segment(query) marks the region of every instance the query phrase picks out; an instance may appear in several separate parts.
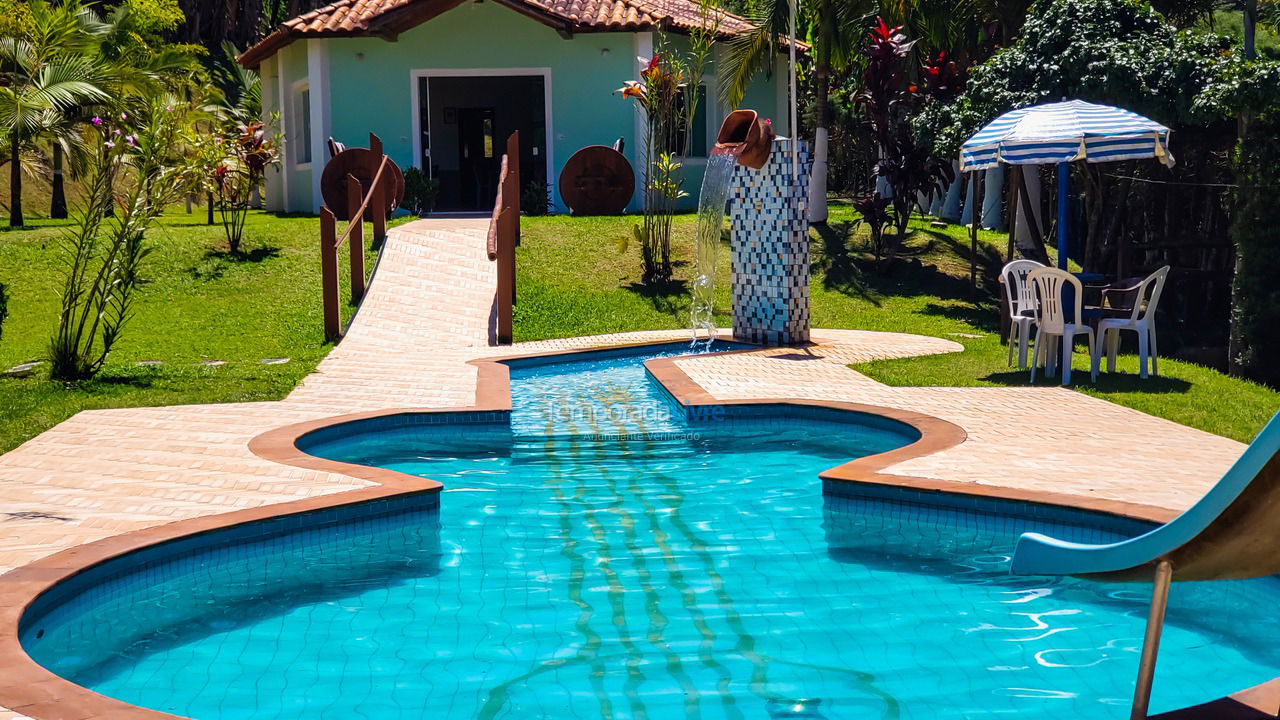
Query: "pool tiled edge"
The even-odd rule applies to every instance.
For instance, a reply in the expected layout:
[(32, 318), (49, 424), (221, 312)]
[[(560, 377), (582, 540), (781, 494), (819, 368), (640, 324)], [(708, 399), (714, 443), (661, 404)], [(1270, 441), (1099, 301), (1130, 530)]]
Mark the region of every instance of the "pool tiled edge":
[[(507, 361), (651, 345), (646, 342), (468, 360), (477, 372), (475, 403), (467, 407), (380, 410), (316, 419), (275, 428), (252, 438), (248, 447), (255, 455), (273, 462), (318, 471), (338, 473), (371, 481), (376, 486), (218, 515), (194, 518), (112, 537), (64, 550), (0, 576), (0, 704), (39, 720), (59, 718), (169, 718), (173, 716), (133, 706), (102, 696), (58, 677), (31, 661), (18, 643), (19, 618), (32, 601), (57, 584), (107, 560), (165, 542), (247, 524), (413, 494), (436, 493), (443, 489), (440, 483), (377, 468), (325, 460), (298, 450), (299, 437), (347, 423), (501, 422), (512, 410)], [(646, 362), (649, 371), (685, 409), (702, 406), (749, 406), (768, 405), (831, 410), (884, 418), (909, 425), (920, 433), (919, 439), (903, 448), (849, 462), (824, 472), (820, 477), (837, 493), (857, 487), (903, 490), (913, 494), (955, 497), (987, 502), (1068, 507), (1139, 521), (1165, 522), (1177, 513), (1164, 508), (1093, 498), (890, 474), (884, 471), (893, 465), (959, 445), (967, 439), (960, 426), (925, 414), (898, 409), (838, 401), (758, 398), (719, 400), (686, 375), (670, 357)], [(1255, 708), (1280, 699), (1280, 682), (1272, 682), (1219, 701), (1214, 705), (1167, 714), (1166, 718), (1225, 717), (1224, 710)]]

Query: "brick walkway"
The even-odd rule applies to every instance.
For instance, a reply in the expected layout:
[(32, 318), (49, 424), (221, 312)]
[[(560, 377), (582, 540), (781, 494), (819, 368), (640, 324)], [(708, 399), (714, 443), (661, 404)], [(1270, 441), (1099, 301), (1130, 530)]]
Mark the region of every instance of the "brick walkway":
[[(368, 409), (467, 406), (475, 399), (476, 369), (465, 361), (482, 357), (688, 337), (684, 331), (645, 332), (489, 347), (495, 273), (483, 250), (487, 220), (423, 220), (393, 230), (367, 297), (347, 337), (286, 400), (275, 402), (85, 411), (0, 457), (0, 573), (74, 545), (158, 524), (363, 487), (368, 482), (342, 475), (281, 465), (254, 456), (246, 447), (251, 438), (276, 426)], [(1206, 490), (1241, 451), (1243, 445), (1073, 392), (1054, 388), (890, 388), (846, 367), (847, 363), (961, 350), (948, 340), (908, 335), (841, 330), (814, 330), (817, 346), (680, 360), (677, 365), (712, 394), (723, 398), (784, 397), (843, 400), (919, 411), (964, 427), (969, 439), (955, 448), (888, 468), (890, 473), (1123, 500), (1181, 510)], [(0, 718), (19, 717), (0, 708)]]

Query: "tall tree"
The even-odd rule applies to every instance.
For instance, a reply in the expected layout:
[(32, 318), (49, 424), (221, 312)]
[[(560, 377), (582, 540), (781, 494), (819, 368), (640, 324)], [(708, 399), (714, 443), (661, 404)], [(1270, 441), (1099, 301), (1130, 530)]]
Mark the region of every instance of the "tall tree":
[[(825, 222), (827, 215), (826, 199), (827, 137), (831, 122), (830, 81), (834, 69), (843, 68), (855, 56), (862, 25), (875, 9), (871, 0), (799, 0), (797, 7), (797, 26), (812, 45), (814, 64), (813, 72), (817, 85), (814, 104), (815, 116), (814, 170), (810, 178), (810, 222)], [(765, 0), (750, 16), (757, 28), (731, 40), (723, 68), (718, 68), (721, 97), (729, 107), (737, 107), (755, 75), (759, 73), (771, 73), (790, 24), (789, 0)], [(798, 136), (798, 128), (793, 128), (792, 133)]]
[[(865, 60), (862, 49), (866, 26), (878, 15), (891, 25), (902, 26), (917, 42), (912, 51), (916, 60), (923, 60), (945, 50), (964, 66), (1007, 41), (1021, 25), (1032, 0), (836, 0), (799, 0), (798, 23), (812, 46), (814, 87), (813, 111), (815, 142), (814, 172), (810, 189), (810, 221), (823, 223), (827, 216), (826, 201), (827, 135), (832, 122), (831, 81), (833, 73), (851, 68), (856, 71)], [(737, 105), (755, 74), (769, 71), (789, 21), (788, 0), (764, 0), (751, 15), (758, 28), (733, 40), (720, 76), (721, 96), (730, 107)]]
[(76, 3), (53, 6), (43, 0), (28, 2), (27, 22), (19, 34), (0, 38), (0, 133), (10, 165), (10, 226), (23, 225), (22, 189), (23, 163), (40, 139), (66, 134), (67, 117), (89, 104), (106, 100), (108, 96), (102, 85), (106, 73), (93, 53), (94, 43), (89, 27), (91, 16), (84, 7)]

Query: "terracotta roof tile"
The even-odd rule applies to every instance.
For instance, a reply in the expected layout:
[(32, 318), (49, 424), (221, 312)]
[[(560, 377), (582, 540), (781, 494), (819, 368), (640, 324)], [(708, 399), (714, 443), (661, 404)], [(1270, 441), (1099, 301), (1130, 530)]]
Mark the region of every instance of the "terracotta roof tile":
[[(750, 30), (755, 26), (742, 17), (718, 10), (708, 23), (696, 0), (495, 0), (570, 32), (615, 31), (636, 31), (654, 29), (671, 29), (687, 32), (709, 24), (716, 26), (720, 36), (726, 37)], [(427, 19), (458, 4), (462, 0), (340, 0), (288, 20), (269, 36), (239, 57), (242, 64), (254, 66), (294, 40), (304, 37), (344, 36), (380, 33), (380, 24), (397, 15), (410, 18), (401, 22), (414, 23), (412, 12)]]

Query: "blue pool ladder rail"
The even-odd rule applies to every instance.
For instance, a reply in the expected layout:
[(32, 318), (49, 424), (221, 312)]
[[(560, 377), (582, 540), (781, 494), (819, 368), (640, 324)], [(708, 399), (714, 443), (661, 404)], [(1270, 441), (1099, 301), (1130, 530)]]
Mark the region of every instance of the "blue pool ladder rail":
[(1025, 533), (1019, 538), (1012, 562), (1013, 573), (1031, 575), (1070, 575), (1108, 581), (1142, 581), (1153, 577), (1154, 586), (1131, 717), (1140, 720), (1147, 717), (1153, 675), (1170, 583), (1174, 581), (1197, 581), (1254, 578), (1280, 573), (1280, 476), (1280, 412), (1276, 413), (1224, 476), (1196, 504), (1171, 521), (1137, 537), (1115, 543), (1095, 545), (1068, 542), (1036, 533)]

